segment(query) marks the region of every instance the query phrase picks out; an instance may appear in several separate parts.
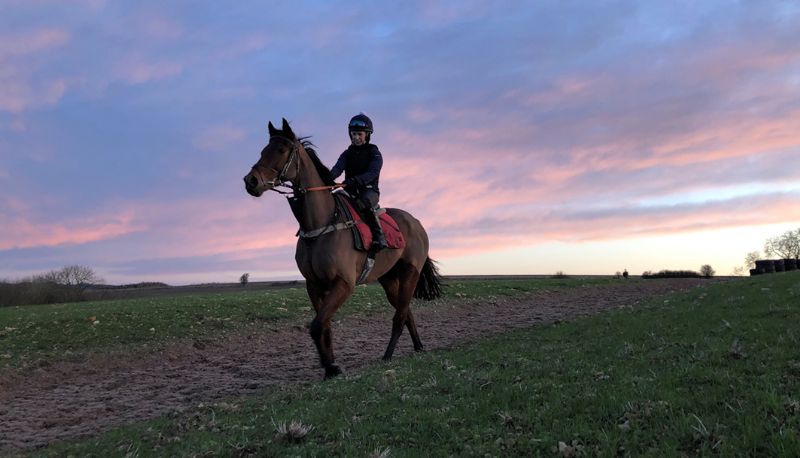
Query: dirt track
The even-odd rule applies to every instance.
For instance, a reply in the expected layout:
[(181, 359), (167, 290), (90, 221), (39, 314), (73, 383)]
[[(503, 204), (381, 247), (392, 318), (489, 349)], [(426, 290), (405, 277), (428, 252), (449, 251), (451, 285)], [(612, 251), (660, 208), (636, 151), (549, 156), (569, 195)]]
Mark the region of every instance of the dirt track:
[[(57, 363), (23, 378), (13, 373), (0, 374), (0, 450), (31, 449), (64, 440), (95, 435), (118, 426), (228, 397), (254, 393), (270, 385), (290, 382), (319, 380), (322, 375), (314, 347), (304, 328), (297, 327), (276, 332), (232, 335), (212, 344), (178, 343), (156, 353), (99, 354), (82, 363)], [(543, 291), (523, 297), (489, 303), (483, 302), (457, 306), (431, 306), (414, 311), (421, 337), (427, 349), (447, 347), (485, 335), (516, 328), (534, 326), (634, 304), (645, 298), (696, 287), (708, 283), (697, 279), (621, 281), (611, 286), (594, 286), (567, 290)], [(387, 307), (386, 311), (369, 319), (345, 319), (334, 325), (334, 346), (338, 363), (347, 372), (379, 359), (384, 351), (391, 329), (391, 310)], [(408, 334), (403, 333), (394, 357), (403, 357), (413, 352)]]

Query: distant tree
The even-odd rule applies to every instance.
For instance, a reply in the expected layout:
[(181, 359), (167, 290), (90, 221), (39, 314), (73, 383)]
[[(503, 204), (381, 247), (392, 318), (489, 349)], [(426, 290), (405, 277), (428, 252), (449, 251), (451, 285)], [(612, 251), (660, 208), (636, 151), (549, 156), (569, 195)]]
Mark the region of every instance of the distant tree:
[(247, 285), (249, 281), (249, 273), (246, 273), (242, 274), (239, 280), (240, 284), (243, 286)]
[(628, 269), (624, 269), (623, 274), (622, 274), (625, 279), (627, 279), (629, 276), (629, 274), (627, 270)]
[(765, 242), (764, 249), (765, 254), (769, 257), (776, 257), (780, 259), (800, 259), (800, 227), (795, 231), (790, 230), (779, 236), (770, 238)]
[(703, 265), (702, 265), (700, 269), (700, 273), (703, 277), (710, 278), (714, 276), (715, 272), (711, 265), (707, 264)]
[(744, 274), (744, 268), (740, 266), (737, 266), (733, 268), (733, 270), (732, 274), (735, 276), (743, 276)]
[(758, 251), (754, 251), (747, 253), (744, 260), (745, 264), (745, 269), (751, 269), (755, 268), (755, 262), (761, 258), (761, 253)]
[(63, 266), (60, 270), (54, 270), (34, 277), (34, 282), (48, 282), (80, 289), (84, 289), (90, 285), (101, 284), (105, 281), (95, 273), (90, 267), (78, 265)]

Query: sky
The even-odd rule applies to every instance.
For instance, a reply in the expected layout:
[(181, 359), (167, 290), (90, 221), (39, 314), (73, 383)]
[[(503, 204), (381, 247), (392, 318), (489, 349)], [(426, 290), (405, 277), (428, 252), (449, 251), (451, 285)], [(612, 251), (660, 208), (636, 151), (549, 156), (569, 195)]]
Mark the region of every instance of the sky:
[(258, 199), (245, 194), (242, 180), (267, 142), (267, 123), (287, 119), (297, 134), (310, 137), (328, 167), (348, 145), (347, 121), (360, 111), (371, 117), (376, 128), (371, 140), (382, 150), (381, 205), (406, 209), (420, 220), (430, 236), (430, 254), (444, 274), (605, 274), (711, 267), (724, 276), (743, 264), (746, 253), (762, 249), (765, 239), (800, 227), (800, 7), (796, 2), (676, 1), (408, 1), (404, 2), (276, 1), (208, 1), (0, 0), (0, 279), (14, 280), (73, 264), (89, 266), (110, 285), (155, 280), (171, 284), (235, 282), (247, 271), (252, 281), (301, 278), (294, 262), (297, 224), (284, 197), (270, 192)]

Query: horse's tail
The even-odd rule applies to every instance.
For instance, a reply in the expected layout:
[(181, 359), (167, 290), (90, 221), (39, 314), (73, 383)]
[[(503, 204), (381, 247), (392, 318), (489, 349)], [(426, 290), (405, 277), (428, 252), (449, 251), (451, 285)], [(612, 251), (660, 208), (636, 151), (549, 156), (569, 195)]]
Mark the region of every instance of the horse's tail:
[(432, 300), (440, 297), (442, 293), (442, 278), (434, 261), (429, 256), (426, 260), (419, 277), (414, 293), (414, 297), (426, 300)]

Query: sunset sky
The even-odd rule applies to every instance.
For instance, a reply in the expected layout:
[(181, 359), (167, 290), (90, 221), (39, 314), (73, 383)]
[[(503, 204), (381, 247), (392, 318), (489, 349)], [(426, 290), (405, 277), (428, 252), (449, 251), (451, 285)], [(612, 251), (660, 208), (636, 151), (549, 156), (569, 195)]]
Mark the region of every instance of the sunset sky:
[(329, 167), (348, 145), (346, 121), (363, 111), (376, 123), (372, 140), (384, 153), (381, 205), (406, 209), (422, 221), (431, 239), (431, 254), (445, 274), (609, 274), (626, 269), (636, 276), (647, 270), (696, 269), (707, 263), (726, 276), (767, 238), (800, 227), (800, 6), (797, 2), (435, 1), (378, 2), (276, 1), (201, 2), (0, 0), (0, 279), (14, 280), (71, 264), (89, 265), (110, 284), (156, 281), (169, 283), (234, 282), (247, 271), (252, 281), (299, 278), (293, 257), (297, 225), (284, 198), (271, 192), (257, 199), (245, 194), (242, 180), (267, 140), (267, 123), (288, 119), (296, 133), (309, 136)]

